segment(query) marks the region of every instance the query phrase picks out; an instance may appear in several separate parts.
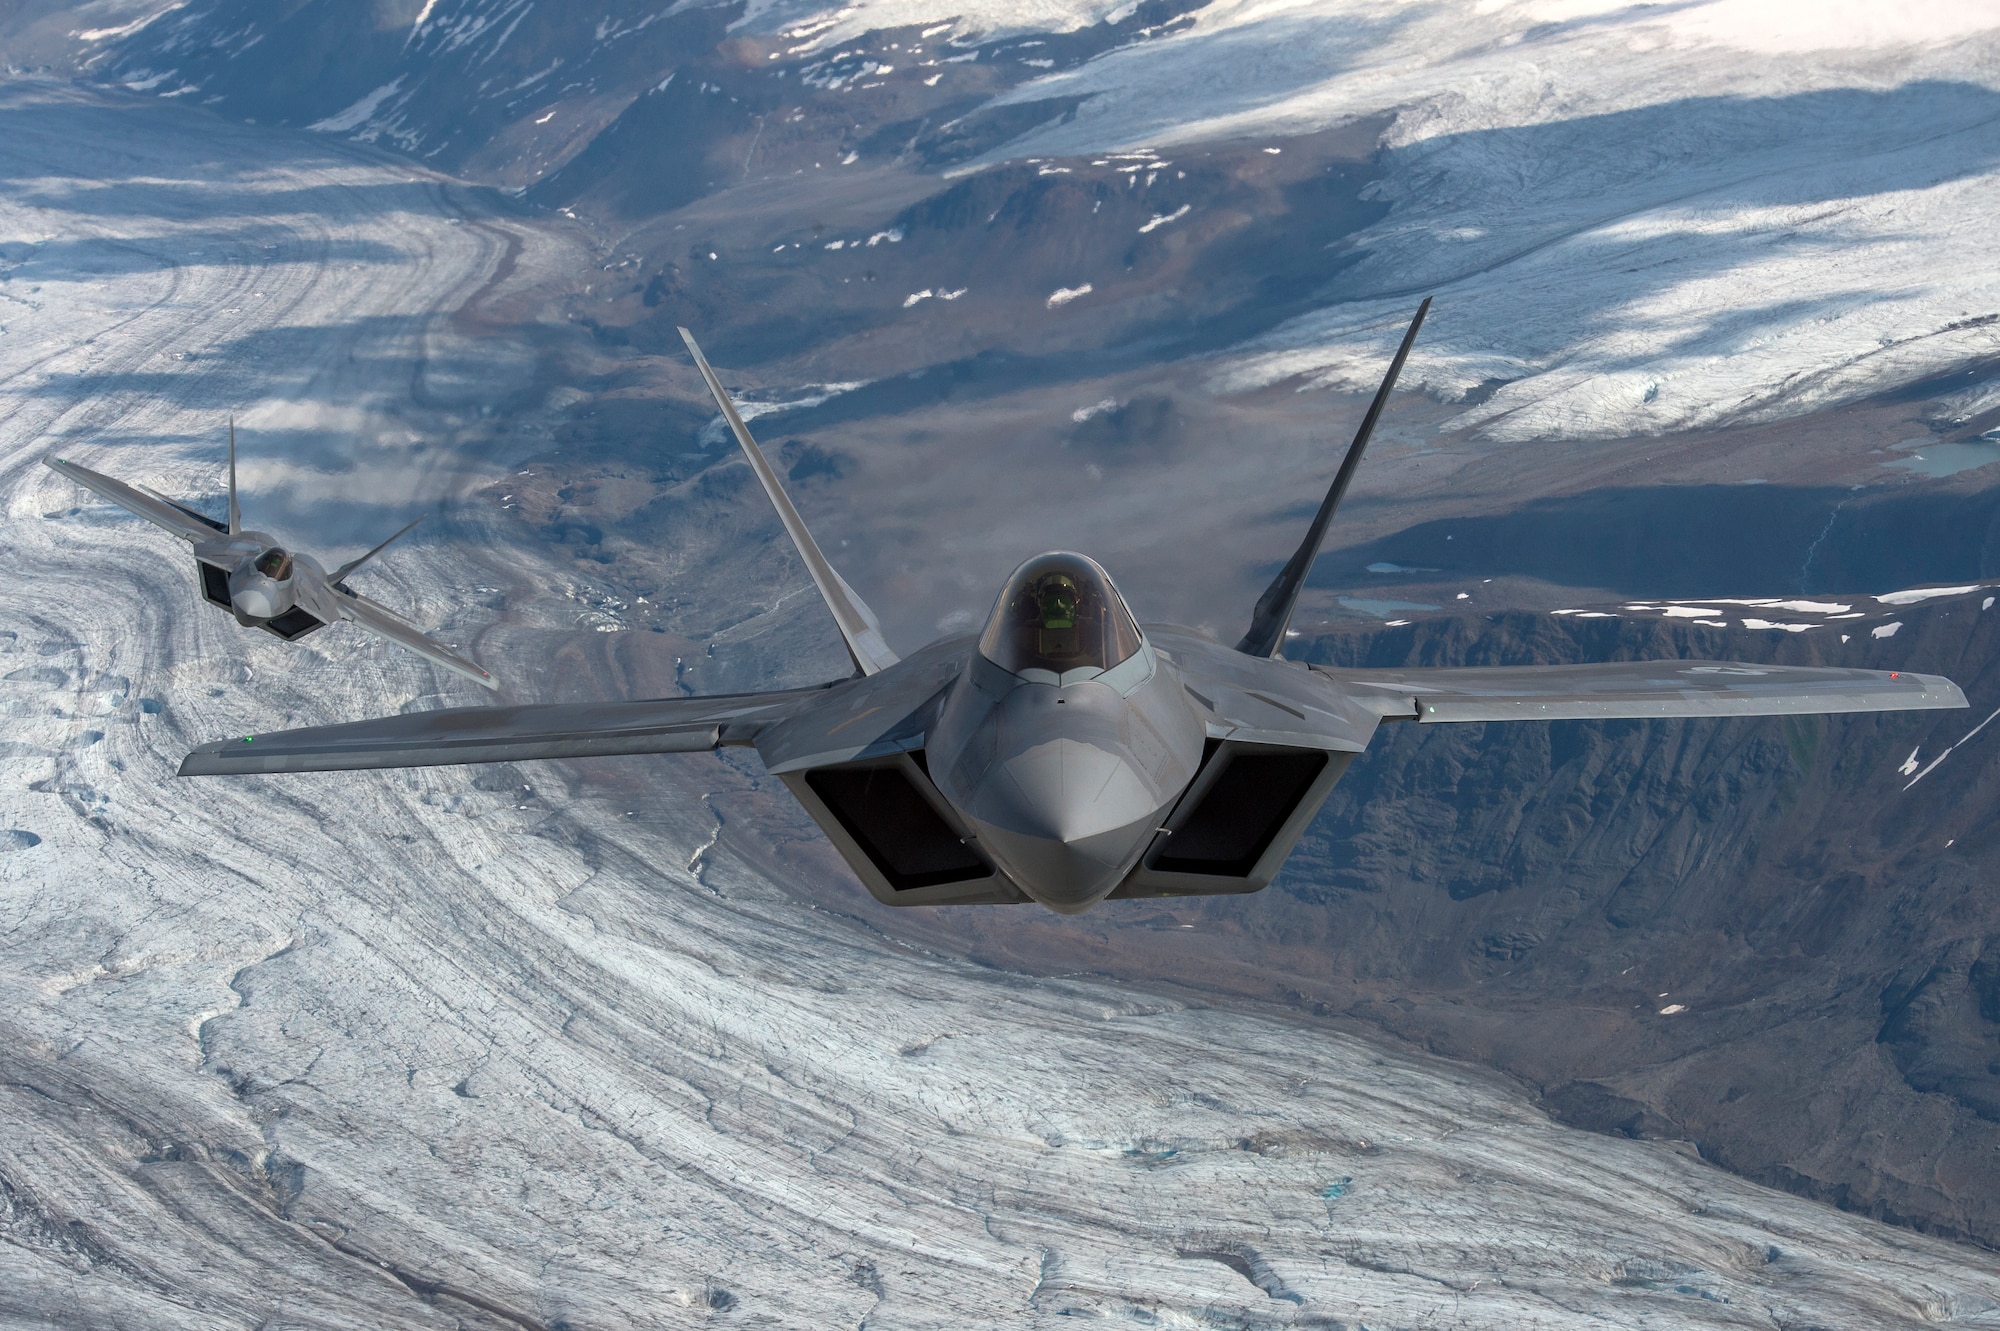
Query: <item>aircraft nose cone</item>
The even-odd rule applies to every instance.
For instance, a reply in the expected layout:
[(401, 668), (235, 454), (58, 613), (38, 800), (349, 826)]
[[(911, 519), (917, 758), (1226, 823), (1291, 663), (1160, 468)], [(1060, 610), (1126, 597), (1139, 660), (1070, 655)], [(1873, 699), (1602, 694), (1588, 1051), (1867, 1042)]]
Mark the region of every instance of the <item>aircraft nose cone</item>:
[(1079, 740), (1060, 737), (1037, 744), (992, 767), (967, 810), (986, 848), (1032, 896), (1048, 907), (1068, 914), (1083, 910), (1107, 894), (1129, 871), (1159, 822), (1156, 795), (1125, 754)]
[(262, 620), (272, 618), (280, 612), (274, 587), (261, 579), (232, 590), (232, 605), (239, 617)]
[(266, 575), (253, 565), (245, 563), (229, 577), (231, 608), (237, 620), (247, 626), (265, 622), (282, 614), (292, 606), (292, 589), (289, 582), (281, 583)]

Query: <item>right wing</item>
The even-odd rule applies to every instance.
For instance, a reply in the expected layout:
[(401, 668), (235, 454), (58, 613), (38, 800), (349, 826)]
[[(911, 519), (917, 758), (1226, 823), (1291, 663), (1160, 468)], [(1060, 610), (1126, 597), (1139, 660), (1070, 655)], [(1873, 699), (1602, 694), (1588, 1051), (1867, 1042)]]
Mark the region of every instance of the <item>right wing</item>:
[(146, 519), (192, 543), (206, 542), (227, 531), (222, 525), (170, 500), (147, 494), (123, 482), (50, 455), (43, 460), (52, 470), (136, 515)]
[(1960, 708), (1968, 705), (1958, 686), (1941, 676), (1843, 668), (1673, 660), (1531, 666), (1376, 669), (1312, 666), (1313, 671), (1337, 682), (1345, 692), (1386, 719), (1449, 722), (1797, 714)]
[(337, 585), (332, 588), (335, 594), (335, 602), (342, 616), (377, 634), (392, 640), (432, 662), (491, 689), (497, 689), (500, 685), (488, 672), (473, 662), (454, 653), (432, 639), (419, 628), (380, 604)]
[(783, 717), (805, 701), (826, 696), (827, 686), (770, 693), (595, 703), (445, 709), (230, 739), (199, 746), (184, 759), (178, 774), (188, 776), (368, 769), (659, 753), (707, 751), (725, 743), (746, 743), (764, 726)]

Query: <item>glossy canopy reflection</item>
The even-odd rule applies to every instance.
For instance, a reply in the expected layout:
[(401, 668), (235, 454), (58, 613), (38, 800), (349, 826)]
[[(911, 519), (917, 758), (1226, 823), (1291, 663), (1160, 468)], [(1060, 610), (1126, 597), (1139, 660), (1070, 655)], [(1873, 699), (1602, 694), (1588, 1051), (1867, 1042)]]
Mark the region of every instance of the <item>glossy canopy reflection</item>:
[(1139, 652), (1141, 640), (1138, 628), (1103, 568), (1084, 556), (1066, 551), (1039, 555), (1020, 566), (1008, 580), (980, 641), (980, 653), (999, 667), (1017, 675), (1034, 669), (1060, 675), (1076, 670), (1107, 670)]

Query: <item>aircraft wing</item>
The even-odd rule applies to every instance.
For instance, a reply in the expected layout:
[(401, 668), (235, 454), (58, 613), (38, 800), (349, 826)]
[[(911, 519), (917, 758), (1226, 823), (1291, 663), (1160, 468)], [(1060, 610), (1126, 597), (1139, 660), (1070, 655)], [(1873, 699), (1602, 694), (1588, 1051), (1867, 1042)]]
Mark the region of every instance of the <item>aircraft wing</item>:
[(427, 766), (710, 750), (724, 743), (746, 743), (766, 724), (781, 718), (806, 700), (824, 697), (826, 686), (770, 693), (577, 704), (547, 704), (438, 710), (273, 733), (249, 735), (199, 746), (183, 760), (180, 776), (250, 774)]
[(1352, 698), (1388, 719), (1449, 722), (1794, 714), (1960, 708), (1968, 705), (1959, 687), (1944, 677), (1907, 672), (1696, 661), (1648, 661), (1546, 666), (1372, 669), (1313, 666), (1312, 670), (1337, 682)]
[(192, 543), (210, 542), (219, 534), (227, 534), (227, 527), (170, 500), (145, 493), (131, 485), (50, 455), (43, 460), (52, 470), (136, 515), (146, 519)]
[(492, 689), (499, 688), (498, 682), (485, 670), (472, 661), (458, 655), (432, 639), (419, 628), (387, 608), (357, 593), (335, 589), (335, 602), (342, 616), (377, 634), (390, 639), (436, 664)]

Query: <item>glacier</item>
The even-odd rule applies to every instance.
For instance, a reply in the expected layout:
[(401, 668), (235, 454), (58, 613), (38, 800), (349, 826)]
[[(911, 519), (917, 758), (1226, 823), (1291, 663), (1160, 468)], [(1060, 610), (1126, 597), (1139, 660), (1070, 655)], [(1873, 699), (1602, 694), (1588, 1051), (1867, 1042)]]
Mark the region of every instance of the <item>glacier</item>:
[(182, 497), (216, 499), (223, 416), (241, 412), (248, 507), (277, 531), (359, 548), (390, 510), (442, 503), (447, 520), (371, 573), (370, 591), (416, 612), (506, 676), (530, 674), (566, 604), (559, 570), (461, 500), (548, 443), (489, 426), (481, 408), (520, 390), (533, 356), (494, 311), (578, 257), (564, 227), (486, 213), (447, 181), (359, 146), (225, 123), (196, 110), (16, 80), (0, 98), (0, 362), (8, 580), (0, 590), (0, 937), (0, 1323), (89, 1327), (630, 1327), (705, 1321), (836, 1327), (1052, 1326), (1074, 1316), (1171, 1327), (2000, 1325), (2000, 1258), (1764, 1189), (1704, 1164), (1693, 1145), (1627, 1140), (1557, 1126), (1509, 1080), (1292, 1014), (1082, 976), (1032, 979), (899, 943), (792, 890), (813, 861), (786, 857), (754, 815), (772, 793), (729, 758), (617, 760), (625, 791), (549, 766), (183, 782), (172, 773), (187, 746), (235, 731), (471, 700), (472, 689), (336, 628), (290, 649), (198, 605), (174, 542), (77, 496), (38, 461), (52, 447)]
[(1384, 220), (1348, 239), (1358, 262), (1338, 298), (1222, 359), (1213, 383), (1239, 393), (1278, 383), (1360, 389), (1377, 382), (1400, 324), (1422, 293), (1438, 297), (1438, 312), (1406, 373), (1445, 401), (1498, 386), (1451, 423), (1502, 444), (1545, 438), (1608, 439), (1794, 416), (1991, 358), (2000, 347), (2000, 277), (1983, 236), (2000, 198), (2000, 19), (1981, 5), (1792, 6), (1737, 0), (1655, 7), (1571, 0), (1471, 5), (1343, 0), (1229, 0), (1197, 10), (1189, 29), (1015, 86), (1000, 104), (1077, 99), (1076, 111), (968, 164), (1225, 141), (1269, 142), (1386, 115), (1375, 197), (1394, 206)]

